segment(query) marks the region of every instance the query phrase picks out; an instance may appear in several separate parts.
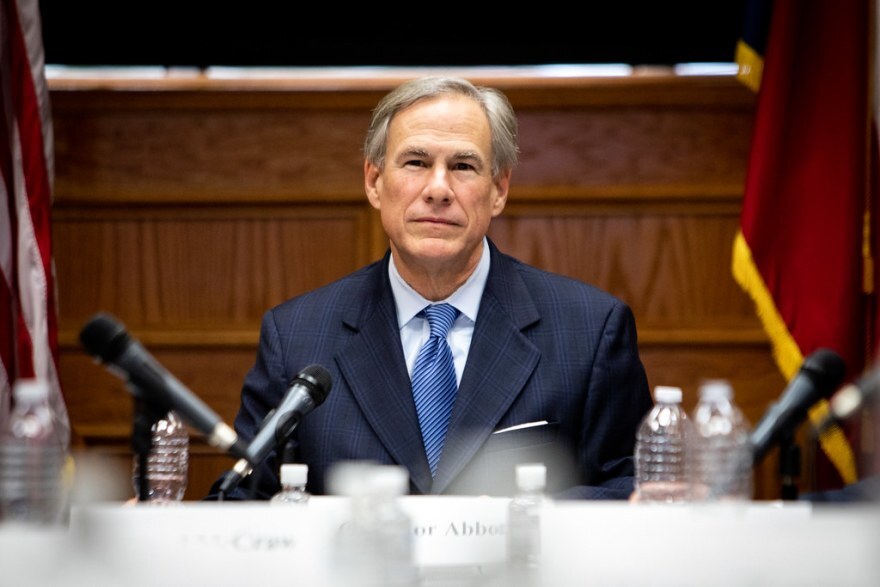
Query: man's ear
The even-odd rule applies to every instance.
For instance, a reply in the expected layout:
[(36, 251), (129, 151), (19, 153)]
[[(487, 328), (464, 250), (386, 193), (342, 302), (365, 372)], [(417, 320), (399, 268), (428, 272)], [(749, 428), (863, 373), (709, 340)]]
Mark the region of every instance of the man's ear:
[(504, 210), (508, 196), (512, 171), (508, 170), (501, 173), (498, 178), (494, 180), (495, 190), (494, 200), (492, 203), (492, 217), (498, 216)]
[(365, 160), (364, 165), (364, 174), (365, 192), (370, 203), (377, 211), (381, 206), (379, 192), (381, 177), (381, 170), (373, 164)]

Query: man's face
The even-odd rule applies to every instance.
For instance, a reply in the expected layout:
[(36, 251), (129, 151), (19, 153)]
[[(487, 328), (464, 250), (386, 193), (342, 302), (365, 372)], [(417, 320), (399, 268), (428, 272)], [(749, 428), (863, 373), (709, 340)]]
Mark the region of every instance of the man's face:
[(389, 130), (384, 171), (365, 163), (365, 186), (370, 203), (380, 211), (382, 224), (390, 240), (395, 258), (413, 272), (434, 274), (472, 269), (482, 251), (480, 244), (488, 229), (491, 219), (501, 213), (506, 202), (510, 176), (509, 171), (496, 181), (492, 179), (490, 131), (487, 118), (478, 104), (465, 96), (447, 95), (420, 101), (401, 111), (392, 119)]

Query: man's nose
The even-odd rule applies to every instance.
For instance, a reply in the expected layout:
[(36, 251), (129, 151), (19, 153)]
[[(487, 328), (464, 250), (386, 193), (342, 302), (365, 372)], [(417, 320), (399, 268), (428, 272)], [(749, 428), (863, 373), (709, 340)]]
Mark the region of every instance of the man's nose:
[(451, 200), (454, 196), (450, 181), (450, 175), (447, 169), (443, 168), (438, 168), (431, 171), (428, 183), (425, 187), (424, 194), (425, 198), (431, 201), (444, 202)]

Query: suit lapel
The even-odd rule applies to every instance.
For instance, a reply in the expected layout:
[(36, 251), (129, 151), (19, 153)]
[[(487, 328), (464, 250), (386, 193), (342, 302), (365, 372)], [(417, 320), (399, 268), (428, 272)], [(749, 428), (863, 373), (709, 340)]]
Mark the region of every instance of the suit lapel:
[(442, 493), (475, 455), (497, 425), (534, 371), (541, 353), (523, 334), (521, 330), (540, 319), (530, 295), (513, 264), (490, 244), (492, 253), (490, 274), (482, 299), (465, 369), (458, 392), (447, 437), (431, 493)]
[(395, 305), (387, 279), (388, 255), (385, 261), (377, 265), (360, 297), (354, 298), (373, 302), (350, 310), (345, 320), (346, 326), (356, 331), (350, 342), (337, 354), (336, 360), (340, 371), (365, 417), (385, 447), (397, 462), (409, 468), (412, 483), (423, 493), (431, 492), (432, 480), (425, 453), (412, 395), (411, 386), (402, 351)]

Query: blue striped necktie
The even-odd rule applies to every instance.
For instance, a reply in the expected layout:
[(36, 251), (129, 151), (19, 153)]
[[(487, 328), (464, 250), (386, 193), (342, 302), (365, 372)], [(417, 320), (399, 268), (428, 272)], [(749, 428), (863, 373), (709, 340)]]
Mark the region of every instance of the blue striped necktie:
[(456, 308), (448, 304), (437, 304), (426, 307), (423, 311), (430, 325), (430, 336), (419, 352), (415, 364), (412, 377), (413, 394), (431, 473), (435, 474), (442, 449), (457, 389), (456, 374), (451, 350), (446, 339), (448, 333), (459, 312)]

